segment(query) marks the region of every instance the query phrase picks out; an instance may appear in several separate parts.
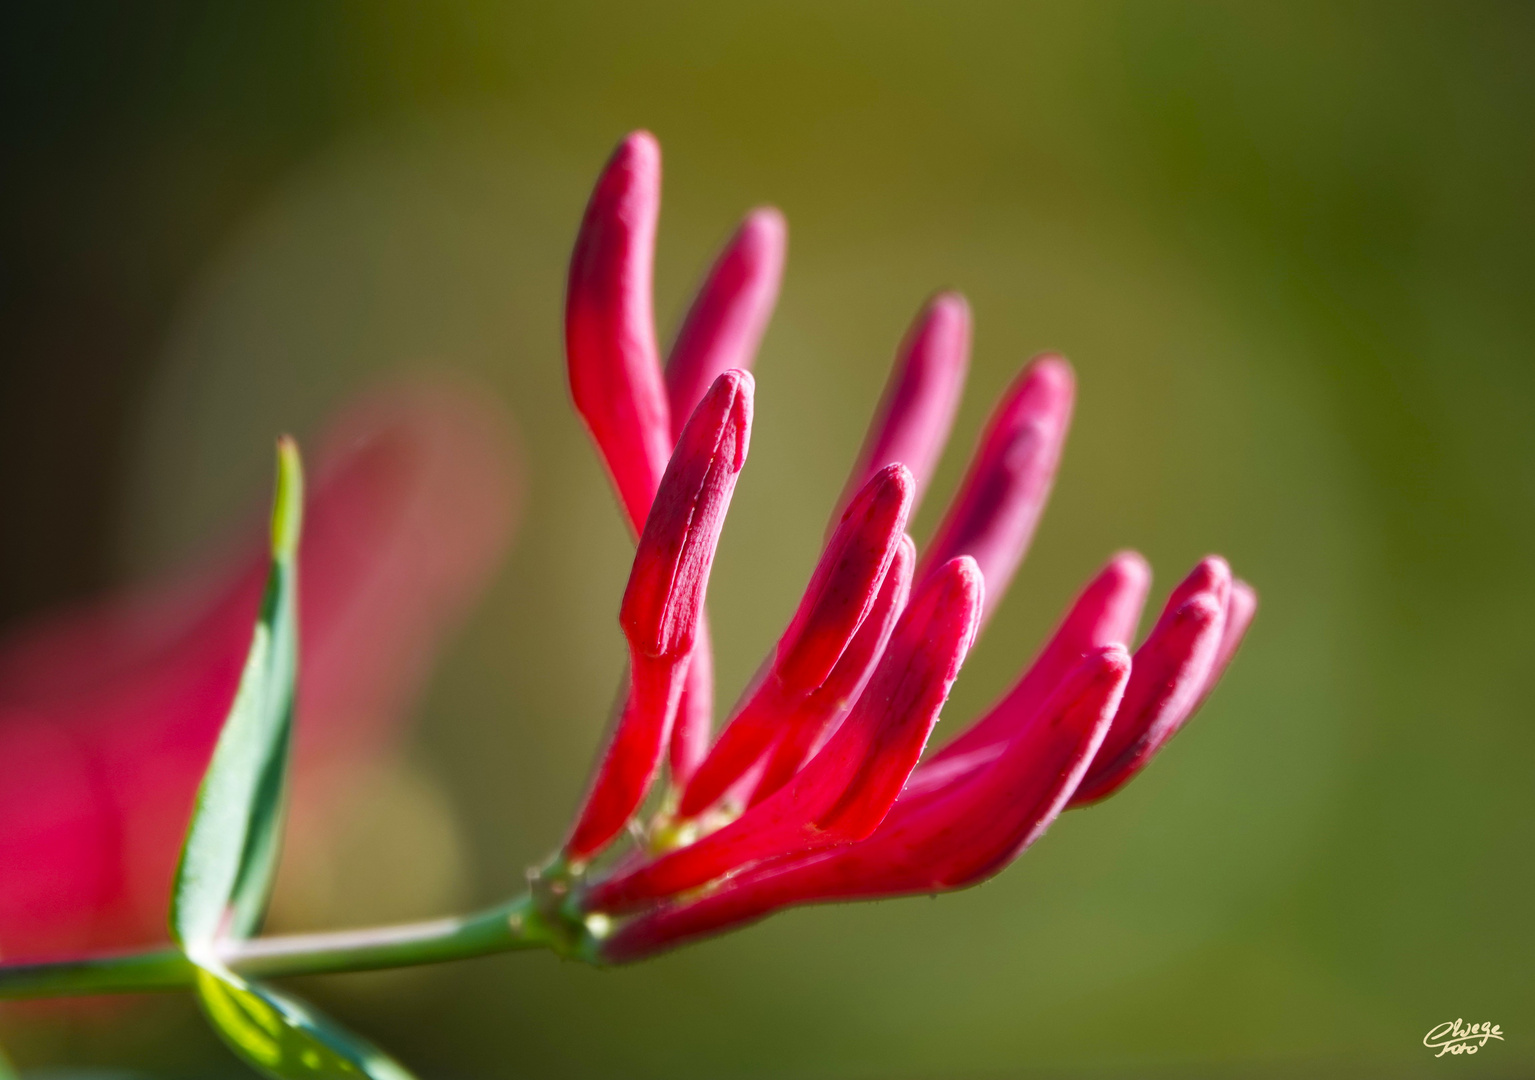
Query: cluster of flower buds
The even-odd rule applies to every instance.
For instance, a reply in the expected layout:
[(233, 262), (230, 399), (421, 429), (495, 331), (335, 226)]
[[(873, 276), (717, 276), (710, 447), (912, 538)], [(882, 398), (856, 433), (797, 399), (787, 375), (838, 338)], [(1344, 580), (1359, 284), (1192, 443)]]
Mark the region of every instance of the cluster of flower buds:
[[(1109, 796), (1136, 774), (1196, 710), (1228, 664), (1256, 610), (1256, 594), (1218, 558), (1207, 558), (1174, 590), (1157, 625), (1133, 655), (1129, 651), (1149, 588), (1150, 568), (1136, 553), (1117, 554), (1087, 587), (1033, 663), (989, 713), (924, 761), (926, 744), (966, 653), (1012, 579), (1047, 499), (1070, 421), (1075, 383), (1066, 361), (1046, 355), (1024, 368), (993, 414), (956, 498), (921, 558), (905, 527), (947, 439), (969, 361), (969, 310), (961, 296), (941, 293), (927, 305), (902, 343), (889, 383), (836, 512), (827, 543), (791, 622), (714, 740), (712, 669), (704, 603), (709, 571), (735, 482), (747, 456), (754, 384), (747, 371), (776, 296), (786, 239), (782, 217), (766, 208), (750, 214), (709, 273), (662, 371), (651, 320), (651, 263), (660, 195), (660, 148), (642, 131), (621, 142), (591, 196), (571, 266), (566, 327), (571, 392), (605, 462), (639, 544), (619, 616), (631, 657), (616, 721), (565, 846), (544, 873), (599, 961), (624, 962), (753, 920), (792, 904), (955, 890), (981, 881), (1009, 863), (1065, 809)], [(668, 780), (658, 811), (643, 829), (634, 823), (665, 761)], [(603, 858), (615, 839), (633, 832), (640, 841), (616, 858)]]

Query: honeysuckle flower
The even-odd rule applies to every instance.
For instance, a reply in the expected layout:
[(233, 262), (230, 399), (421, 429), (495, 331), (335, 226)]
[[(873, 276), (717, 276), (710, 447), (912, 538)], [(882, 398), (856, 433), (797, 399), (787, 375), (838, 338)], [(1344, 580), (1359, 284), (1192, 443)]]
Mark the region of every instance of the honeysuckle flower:
[[(1066, 360), (1044, 355), (1026, 366), (995, 408), (955, 498), (922, 555), (903, 530), (947, 440), (968, 363), (971, 315), (963, 297), (947, 292), (928, 302), (901, 343), (886, 390), (831, 520), (825, 549), (793, 619), (710, 745), (707, 680), (685, 674), (709, 668), (702, 612), (708, 568), (735, 473), (723, 476), (687, 571), (672, 570), (704, 477), (717, 469), (720, 442), (692, 434), (721, 431), (717, 396), (751, 394), (740, 368), (749, 363), (776, 292), (782, 257), (782, 219), (757, 210), (725, 250), (699, 295), (663, 376), (651, 324), (650, 271), (660, 190), (660, 149), (643, 131), (624, 139), (597, 184), (576, 245), (566, 312), (571, 389), (640, 542), (621, 619), (631, 644), (631, 668), (620, 715), (564, 851), (543, 875), (559, 878), (559, 910), (587, 935), (582, 952), (601, 962), (625, 962), (804, 903), (932, 892), (977, 884), (1016, 858), (1064, 809), (1106, 798), (1139, 773), (1196, 710), (1230, 662), (1256, 610), (1256, 594), (1217, 557), (1205, 558), (1173, 592), (1159, 621), (1133, 655), (1129, 651), (1151, 581), (1148, 564), (1132, 551), (1116, 555), (1087, 587), (1014, 687), (962, 734), (922, 761), (927, 742), (968, 649), (1009, 585), (1046, 505), (1070, 423), (1076, 384)], [(637, 820), (670, 738), (668, 793), (647, 823)], [(627, 825), (638, 843), (610, 861), (602, 853)], [(647, 663), (665, 670), (654, 689), (637, 672)], [(743, 462), (749, 414), (737, 436)]]
[[(161, 933), (172, 874), (192, 801), (239, 678), (267, 570), (263, 529), (252, 528), (235, 559), (221, 559), (167, 583), (35, 621), (12, 632), (0, 651), (0, 955), (11, 958), (138, 941)], [(504, 548), (515, 518), (517, 486), (499, 417), (487, 412), (477, 396), (442, 384), (412, 383), (359, 399), (340, 416), (324, 438), (303, 537), (302, 663), (295, 802), (322, 810), (335, 768), (362, 763), (385, 750), (428, 668), (435, 644), (475, 594)]]

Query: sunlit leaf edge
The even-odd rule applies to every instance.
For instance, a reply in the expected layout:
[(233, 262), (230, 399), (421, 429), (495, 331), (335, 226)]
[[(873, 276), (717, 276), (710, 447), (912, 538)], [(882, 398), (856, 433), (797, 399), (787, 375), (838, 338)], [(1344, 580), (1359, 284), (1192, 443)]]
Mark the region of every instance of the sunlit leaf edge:
[(302, 469), (296, 445), (287, 438), (279, 441), (276, 491), (272, 519), (272, 564), (251, 644), (235, 697), (199, 791), (176, 873), (170, 915), (171, 933), (189, 951), (200, 949), (218, 937), (245, 937), (257, 930), (266, 906), (279, 852), (297, 675), (297, 548), (301, 528), (303, 491)]
[(414, 1080), (413, 1075), (366, 1040), (351, 1033), (302, 1002), (263, 985), (250, 983), (213, 964), (198, 968), (196, 993), (205, 1014), (228, 1046), (256, 1070), (276, 1080)]

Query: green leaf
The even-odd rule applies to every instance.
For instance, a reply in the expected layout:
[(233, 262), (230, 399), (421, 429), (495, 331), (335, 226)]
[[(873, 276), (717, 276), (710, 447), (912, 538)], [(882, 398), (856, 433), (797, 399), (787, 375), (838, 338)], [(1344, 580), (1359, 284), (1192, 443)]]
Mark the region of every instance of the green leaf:
[(10, 1061), (2, 1049), (0, 1049), (0, 1080), (17, 1080), (18, 1075)]
[(265, 911), (279, 852), (292, 733), (297, 667), (297, 551), (303, 503), (302, 468), (295, 443), (286, 437), (279, 441), (276, 489), (272, 519), (270, 572), (249, 652), (237, 691), (200, 788), (175, 877), (170, 919), (172, 933), (194, 961), (200, 964), (212, 955), (209, 947), (219, 939), (248, 937), (257, 930)]
[(409, 1073), (371, 1045), (295, 1000), (267, 987), (247, 982), (220, 964), (216, 948), (221, 941), (248, 937), (257, 930), (265, 910), (279, 851), (292, 734), (297, 670), (297, 556), (302, 514), (302, 472), (296, 446), (287, 438), (279, 440), (277, 479), (271, 530), (271, 569), (251, 645), (234, 700), (201, 785), (176, 874), (170, 918), (172, 932), (197, 968), (196, 991), (204, 1011), (230, 1047), (260, 1072), (277, 1080), (412, 1080)]
[(293, 999), (261, 985), (248, 983), (231, 973), (211, 965), (197, 972), (197, 993), (203, 1009), (228, 1046), (259, 1071), (275, 1080), (414, 1080), (410, 1073), (369, 1043)]

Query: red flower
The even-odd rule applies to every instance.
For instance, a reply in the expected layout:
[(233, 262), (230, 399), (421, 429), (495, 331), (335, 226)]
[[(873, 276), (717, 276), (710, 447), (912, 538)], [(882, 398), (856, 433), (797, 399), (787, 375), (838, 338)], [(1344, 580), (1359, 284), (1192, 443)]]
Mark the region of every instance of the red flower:
[[(711, 746), (704, 592), (723, 516), (748, 444), (752, 386), (747, 367), (773, 302), (782, 262), (783, 224), (773, 210), (753, 213), (713, 268), (662, 376), (651, 320), (650, 271), (660, 187), (660, 149), (646, 132), (623, 141), (597, 184), (576, 245), (566, 306), (571, 388), (640, 541), (620, 618), (632, 651), (627, 698), (554, 877), (575, 870), (577, 887), (551, 890), (591, 932), (595, 958), (625, 962), (799, 903), (932, 892), (971, 885), (1002, 869), (1065, 809), (1107, 797), (1138, 773), (1194, 712), (1232, 658), (1256, 609), (1256, 594), (1218, 558), (1207, 558), (1174, 591), (1159, 622), (1133, 656), (1128, 652), (1149, 586), (1149, 567), (1133, 552), (1115, 556), (1081, 596), (1014, 688), (970, 728), (919, 765), (930, 733), (977, 630), (1007, 589), (1046, 503), (1070, 422), (1075, 382), (1067, 362), (1047, 355), (1027, 366), (996, 408), (958, 494), (919, 562), (905, 526), (946, 440), (969, 358), (969, 308), (959, 295), (941, 294), (928, 304), (902, 343), (890, 382), (838, 507), (825, 549), (791, 623)], [(670, 788), (640, 847), (615, 861), (587, 870), (640, 809), (669, 744)]]
[[(234, 563), (185, 575), (176, 582), (43, 619), (11, 635), (0, 650), (0, 952), (7, 959), (133, 942), (163, 932), (168, 893), (190, 810), (248, 651), (268, 563), (265, 520), (250, 530)], [(326, 767), (365, 759), (386, 747), (427, 669), (434, 644), (472, 597), (504, 548), (516, 511), (500, 422), (470, 395), (439, 386), (410, 386), (366, 398), (350, 407), (323, 440), (303, 538), (302, 664), (295, 800), (324, 803)]]

